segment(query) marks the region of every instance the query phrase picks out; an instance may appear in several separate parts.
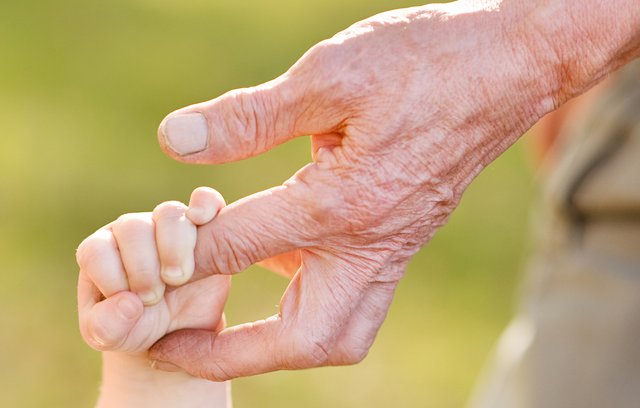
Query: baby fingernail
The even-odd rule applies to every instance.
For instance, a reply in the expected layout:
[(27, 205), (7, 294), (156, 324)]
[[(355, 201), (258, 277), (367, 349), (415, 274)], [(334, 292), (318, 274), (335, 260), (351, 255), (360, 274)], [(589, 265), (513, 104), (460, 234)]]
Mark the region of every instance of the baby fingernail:
[(98, 345), (100, 347), (104, 347), (106, 344), (106, 342), (98, 336), (94, 334), (93, 335), (93, 339), (97, 346)]
[(176, 266), (168, 266), (163, 268), (161, 272), (162, 276), (168, 278), (172, 280), (174, 280), (182, 278), (184, 274), (181, 268)]
[(161, 124), (159, 130), (168, 146), (175, 152), (180, 155), (187, 155), (197, 153), (206, 149), (208, 138), (208, 126), (206, 118), (200, 113), (183, 113), (168, 116)]
[(165, 283), (172, 285), (180, 285), (185, 282), (183, 282), (184, 277), (184, 273), (179, 266), (163, 266), (160, 273), (164, 279)]
[(150, 306), (154, 305), (160, 301), (163, 295), (164, 294), (159, 291), (150, 290), (148, 291), (142, 292), (138, 294), (139, 297), (145, 306)]

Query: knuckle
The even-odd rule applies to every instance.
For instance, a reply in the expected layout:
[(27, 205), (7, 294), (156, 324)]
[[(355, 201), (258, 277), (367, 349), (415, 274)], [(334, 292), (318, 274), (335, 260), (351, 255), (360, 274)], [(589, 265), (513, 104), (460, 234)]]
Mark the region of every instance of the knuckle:
[(272, 116), (268, 113), (272, 111), (271, 106), (272, 100), (266, 96), (268, 92), (264, 91), (259, 88), (246, 88), (229, 92), (224, 97), (227, 103), (223, 104), (225, 121), (223, 122), (227, 132), (228, 137), (225, 141), (226, 143), (234, 146), (229, 146), (229, 148), (241, 149), (249, 155), (263, 148), (274, 136), (273, 128), (274, 122)]
[(291, 179), (291, 183), (306, 191), (298, 192), (297, 196), (305, 197), (304, 207), (309, 216), (315, 224), (332, 233), (344, 233), (352, 236), (363, 235), (374, 232), (377, 227), (388, 221), (388, 215), (396, 203), (380, 183), (385, 181), (374, 177), (360, 170), (344, 175), (338, 179), (330, 179), (321, 169), (311, 166), (300, 171)]
[(219, 382), (226, 381), (235, 378), (224, 366), (222, 362), (218, 361), (213, 361), (208, 363), (206, 367), (199, 371), (197, 374), (198, 377), (204, 378), (210, 381)]
[(310, 211), (309, 215), (318, 225), (322, 225), (332, 231), (338, 231), (343, 229), (345, 225), (345, 222), (349, 222), (348, 212), (346, 210), (345, 212), (344, 201), (340, 195), (325, 195), (311, 203), (309, 207)]
[(344, 112), (361, 112), (363, 103), (373, 103), (367, 97), (373, 94), (380, 95), (380, 81), (375, 72), (364, 69), (361, 61), (363, 56), (371, 57), (369, 47), (370, 42), (362, 38), (358, 30), (346, 30), (318, 43), (308, 51), (294, 68), (294, 73), (300, 74), (300, 79), (308, 81), (307, 92), (315, 98), (334, 105)]
[(373, 338), (367, 337), (356, 336), (347, 338), (336, 348), (331, 363), (333, 365), (354, 365), (363, 361), (368, 354), (371, 346), (373, 342)]
[(309, 206), (311, 218), (318, 224), (323, 226), (331, 232), (345, 234), (355, 237), (371, 230), (381, 221), (374, 206), (363, 204), (365, 201), (364, 196), (339, 189), (316, 200)]
[(289, 364), (294, 368), (306, 368), (319, 367), (327, 364), (329, 360), (329, 344), (324, 340), (311, 337), (304, 337), (295, 342), (292, 352), (292, 358)]
[(206, 250), (204, 262), (199, 265), (205, 268), (210, 272), (214, 272), (224, 274), (232, 274), (241, 271), (251, 265), (258, 253), (264, 252), (264, 250), (257, 240), (251, 240), (247, 238), (241, 238), (237, 236), (231, 236), (228, 231), (222, 230), (215, 230), (208, 228), (208, 239), (205, 241), (211, 244)]
[(173, 219), (182, 217), (186, 211), (186, 207), (183, 203), (176, 201), (168, 201), (158, 204), (154, 209), (152, 215), (153, 220), (156, 221), (161, 218), (166, 219)]
[(275, 144), (275, 140), (278, 133), (276, 127), (285, 122), (285, 118), (289, 115), (277, 115), (281, 112), (277, 108), (275, 100), (277, 99), (270, 96), (275, 92), (268, 92), (268, 88), (263, 89), (258, 87), (253, 89), (251, 93), (242, 98), (243, 108), (245, 112), (251, 112), (248, 116), (253, 132), (253, 140), (255, 144), (255, 151), (262, 151)]
[[(336, 231), (340, 231), (348, 217), (345, 211), (345, 202), (344, 189), (335, 187), (325, 172), (312, 165), (304, 168), (299, 171), (291, 178), (285, 182), (285, 186), (290, 189), (289, 202), (295, 205), (287, 205), (293, 208), (304, 209), (306, 216), (312, 225), (315, 232), (325, 231), (331, 234)], [(308, 225), (300, 231), (309, 230)]]
[(76, 261), (81, 269), (89, 268), (103, 256), (106, 250), (111, 247), (108, 237), (108, 232), (103, 232), (102, 230), (93, 234), (81, 242), (76, 252)]
[(298, 62), (292, 68), (292, 73), (310, 74), (317, 75), (328, 67), (341, 66), (341, 61), (344, 59), (345, 55), (343, 47), (336, 46), (339, 41), (336, 41), (336, 38), (331, 38), (319, 42), (309, 49)]
[(353, 365), (357, 364), (361, 362), (365, 359), (368, 354), (369, 350), (368, 348), (356, 347), (346, 352), (340, 364), (347, 365)]
[(151, 219), (144, 214), (138, 213), (130, 213), (119, 216), (113, 226), (114, 232), (127, 233), (131, 231), (152, 226)]
[(94, 255), (95, 251), (95, 245), (93, 241), (92, 237), (88, 237), (81, 242), (76, 251), (76, 261), (78, 265), (81, 269), (87, 267)]
[(351, 86), (353, 73), (345, 71), (345, 65), (350, 65), (347, 60), (349, 53), (344, 46), (337, 46), (335, 39), (328, 39), (318, 43), (308, 50), (287, 72), (288, 88), (293, 90), (297, 100), (293, 103), (285, 104), (297, 113), (297, 117), (291, 126), (298, 131), (306, 132), (314, 128), (338, 128), (343, 121), (356, 107), (351, 102), (359, 91)]

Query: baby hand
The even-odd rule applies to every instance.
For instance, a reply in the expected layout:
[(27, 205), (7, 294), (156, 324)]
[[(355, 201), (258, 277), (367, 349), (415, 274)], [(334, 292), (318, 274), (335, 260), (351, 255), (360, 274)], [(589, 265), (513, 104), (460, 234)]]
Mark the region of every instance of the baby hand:
[(93, 348), (103, 351), (122, 351), (130, 353), (142, 353), (167, 333), (184, 328), (217, 329), (222, 323), (221, 318), (230, 283), (227, 276), (216, 275), (186, 284), (194, 273), (194, 251), (197, 235), (197, 226), (210, 222), (225, 204), (220, 194), (213, 189), (200, 187), (193, 192), (188, 207), (178, 202), (165, 202), (156, 207), (152, 213), (126, 214), (97, 231), (82, 242), (77, 251), (77, 261), (80, 267), (78, 295), (80, 330), (85, 341)]

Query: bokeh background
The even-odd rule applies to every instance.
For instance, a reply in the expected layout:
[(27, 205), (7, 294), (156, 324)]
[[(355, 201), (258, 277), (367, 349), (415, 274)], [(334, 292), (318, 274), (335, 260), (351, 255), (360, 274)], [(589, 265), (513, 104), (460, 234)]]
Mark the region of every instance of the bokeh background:
[[(0, 1), (0, 305), (0, 407), (91, 407), (99, 388), (100, 356), (82, 343), (76, 324), (75, 286), (77, 271), (73, 251), (84, 237), (124, 212), (147, 211), (166, 199), (186, 200), (193, 187), (207, 184), (220, 190), (229, 202), (282, 182), (310, 159), (308, 138), (301, 138), (260, 157), (232, 164), (207, 167), (189, 166), (173, 162), (162, 154), (155, 140), (156, 127), (167, 112), (187, 104), (210, 99), (230, 89), (258, 84), (282, 73), (313, 44), (363, 18), (388, 9), (420, 4), (406, 1), (329, 0), (319, 1), (114, 0), (103, 2), (80, 0)], [(234, 381), (235, 407), (460, 407), (468, 397), (493, 344), (514, 309), (518, 277), (526, 258), (528, 213), (534, 193), (533, 170), (520, 143), (488, 168), (470, 188), (452, 220), (413, 260), (369, 357), (359, 366), (276, 373)], [(230, 324), (272, 315), (287, 281), (256, 267), (236, 276), (227, 314)]]

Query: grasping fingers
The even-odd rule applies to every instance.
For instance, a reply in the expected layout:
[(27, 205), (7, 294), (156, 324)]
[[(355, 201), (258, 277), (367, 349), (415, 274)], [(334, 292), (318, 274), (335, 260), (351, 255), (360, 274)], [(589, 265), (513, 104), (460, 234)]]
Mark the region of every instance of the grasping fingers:
[(226, 204), (224, 199), (218, 191), (209, 187), (198, 187), (192, 192), (189, 203), (189, 206), (186, 212), (186, 216), (191, 222), (197, 226), (203, 225), (211, 222), (218, 213)]
[(155, 224), (155, 238), (161, 266), (160, 273), (162, 279), (167, 285), (178, 286), (184, 284), (192, 277), (194, 270), (194, 252), (197, 235), (197, 226), (205, 224), (211, 221), (225, 204), (223, 198), (216, 190), (206, 187), (199, 187), (192, 193), (189, 207), (177, 201), (170, 201), (159, 204), (152, 213), (152, 218)]
[(139, 298), (133, 293), (126, 291), (119, 292), (110, 297), (103, 300), (100, 292), (85, 272), (81, 270), (78, 286), (78, 297), (80, 330), (84, 340), (93, 348), (102, 351), (109, 351), (118, 349), (123, 346), (129, 334), (144, 312), (144, 306)]
[[(169, 202), (159, 205), (153, 213), (126, 214), (96, 232), (82, 242), (78, 249), (77, 258), (80, 269), (78, 296), (80, 327), (84, 339), (93, 348), (103, 351), (143, 352), (163, 335), (178, 328), (191, 327), (213, 329), (219, 322), (229, 285), (229, 277), (215, 276), (165, 293), (165, 284), (161, 278), (161, 269), (169, 284), (182, 285), (193, 275), (195, 239), (197, 235), (196, 224), (209, 222), (224, 205), (224, 200), (214, 189), (199, 188), (192, 195), (190, 209), (180, 202)], [(178, 279), (166, 273), (169, 267), (179, 267)], [(193, 208), (191, 220), (186, 213)]]
[(161, 301), (164, 295), (165, 285), (160, 278), (160, 264), (155, 239), (155, 229), (149, 213), (135, 213), (121, 216), (110, 226), (119, 249), (122, 263), (126, 272), (130, 290), (138, 295), (146, 306), (151, 306)]
[(80, 272), (78, 284), (78, 299), (80, 330), (85, 341), (92, 347), (99, 350), (112, 350), (121, 346), (126, 339), (130, 330), (137, 322), (143, 311), (143, 306), (141, 301), (134, 293), (128, 292), (129, 286), (116, 241), (108, 226), (97, 231), (82, 242), (77, 251), (77, 260), (80, 267)]
[(264, 320), (231, 327), (218, 334), (205, 330), (182, 330), (166, 336), (150, 349), (150, 358), (157, 360), (156, 368), (165, 369), (164, 361), (177, 365), (189, 373), (216, 381), (257, 374), (280, 369), (298, 369), (333, 364), (332, 355), (338, 339), (366, 290), (366, 279), (355, 279), (356, 275), (362, 276), (364, 270), (350, 275), (345, 269), (345, 264), (325, 253), (312, 253), (306, 250), (300, 271), (294, 276), (281, 302), (279, 315)]

